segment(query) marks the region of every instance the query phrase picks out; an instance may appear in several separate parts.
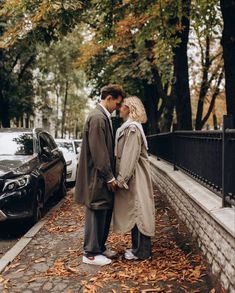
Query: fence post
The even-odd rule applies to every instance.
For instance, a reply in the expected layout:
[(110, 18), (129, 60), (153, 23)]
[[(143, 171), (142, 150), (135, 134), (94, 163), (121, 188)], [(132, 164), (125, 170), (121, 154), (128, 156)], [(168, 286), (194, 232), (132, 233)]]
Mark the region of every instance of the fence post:
[(228, 175), (227, 165), (229, 161), (227, 146), (228, 144), (228, 137), (226, 134), (226, 130), (228, 129), (232, 129), (233, 127), (233, 119), (232, 115), (224, 115), (223, 118), (223, 123), (222, 142), (222, 207), (226, 207), (230, 206), (228, 202), (226, 200), (226, 196), (228, 193), (227, 178), (226, 178)]
[(173, 170), (176, 171), (179, 169), (176, 166), (176, 135), (175, 131), (177, 130), (177, 124), (173, 124), (172, 131), (172, 136), (173, 136), (172, 140), (173, 148), (172, 146), (173, 156)]

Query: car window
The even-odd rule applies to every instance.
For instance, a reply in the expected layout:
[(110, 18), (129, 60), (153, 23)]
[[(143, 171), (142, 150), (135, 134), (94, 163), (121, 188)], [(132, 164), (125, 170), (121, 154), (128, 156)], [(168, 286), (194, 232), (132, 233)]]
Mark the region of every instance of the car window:
[(33, 153), (33, 137), (32, 133), (16, 132), (4, 132), (0, 133), (0, 155), (32, 155)]
[(41, 148), (45, 147), (49, 147), (50, 149), (51, 150), (55, 150), (53, 149), (57, 148), (57, 146), (54, 141), (49, 134), (48, 134), (44, 132), (42, 132), (41, 134), (40, 132), (40, 137), (39, 139)]
[(40, 133), (39, 140), (40, 146), (42, 150), (44, 147), (49, 147), (51, 149), (46, 137), (45, 137), (44, 133)]
[(64, 142), (57, 141), (57, 144), (59, 148), (62, 152), (69, 153), (73, 153), (75, 152), (74, 147), (72, 142), (62, 141)]
[(47, 139), (51, 149), (53, 150), (58, 147), (57, 146), (57, 145), (54, 140), (51, 136), (52, 135), (47, 134), (49, 133), (44, 133), (44, 134)]

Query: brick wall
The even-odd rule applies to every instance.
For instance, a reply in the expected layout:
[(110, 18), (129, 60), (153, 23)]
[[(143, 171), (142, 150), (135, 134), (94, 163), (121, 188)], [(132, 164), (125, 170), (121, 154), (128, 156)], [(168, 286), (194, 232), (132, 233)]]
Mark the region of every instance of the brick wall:
[[(199, 204), (186, 192), (172, 178), (172, 176), (168, 176), (166, 172), (159, 167), (156, 159), (151, 159), (151, 169), (152, 167), (153, 180), (160, 192), (164, 194), (178, 215), (181, 220), (185, 223), (192, 235), (197, 241), (199, 246), (211, 265), (213, 274), (219, 278), (223, 287), (229, 292), (234, 293), (235, 291), (235, 240), (234, 235), (224, 228), (224, 225), (217, 220), (208, 210), (203, 208), (203, 205)], [(181, 172), (182, 176), (189, 177)], [(192, 184), (192, 180), (190, 177), (190, 184)]]

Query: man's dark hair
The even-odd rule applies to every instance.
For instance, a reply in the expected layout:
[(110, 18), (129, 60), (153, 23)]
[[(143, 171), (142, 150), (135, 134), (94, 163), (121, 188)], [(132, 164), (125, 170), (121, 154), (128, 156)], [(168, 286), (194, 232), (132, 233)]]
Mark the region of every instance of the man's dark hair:
[(123, 98), (125, 98), (125, 93), (121, 85), (115, 84), (111, 84), (104, 86), (101, 90), (101, 98), (102, 100), (107, 99), (105, 98), (110, 95), (114, 98), (112, 99), (117, 99), (120, 95)]

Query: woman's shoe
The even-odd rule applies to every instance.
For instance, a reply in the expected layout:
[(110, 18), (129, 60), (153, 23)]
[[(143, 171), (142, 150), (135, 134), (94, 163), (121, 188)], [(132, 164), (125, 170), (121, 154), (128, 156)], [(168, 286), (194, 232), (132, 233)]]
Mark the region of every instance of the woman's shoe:
[(138, 257), (137, 257), (133, 254), (131, 249), (127, 249), (129, 250), (126, 250), (124, 254), (124, 258), (128, 260), (138, 260)]
[(117, 252), (116, 252), (113, 250), (109, 248), (107, 248), (103, 253), (103, 255), (110, 259), (113, 259), (117, 257)]

